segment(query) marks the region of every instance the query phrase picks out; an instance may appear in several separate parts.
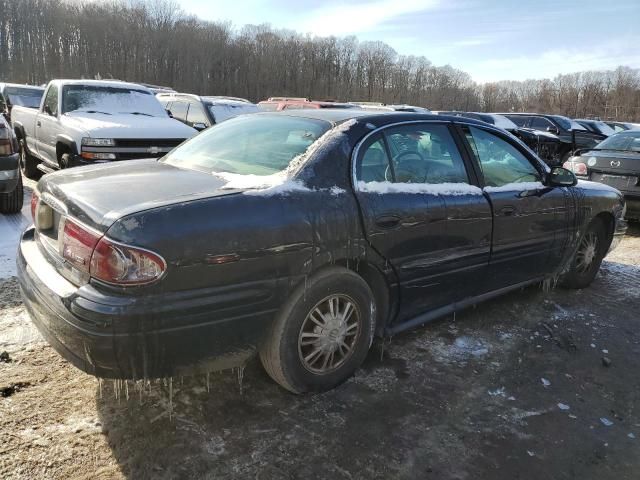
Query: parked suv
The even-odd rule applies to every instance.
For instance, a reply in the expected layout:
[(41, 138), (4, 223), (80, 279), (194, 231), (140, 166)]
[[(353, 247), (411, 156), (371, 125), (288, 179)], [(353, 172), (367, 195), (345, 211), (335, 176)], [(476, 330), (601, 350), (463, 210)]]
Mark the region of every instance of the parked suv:
[(515, 113), (499, 113), (510, 119), (520, 127), (527, 128), (551, 134), (557, 136), (561, 143), (558, 149), (556, 163), (564, 163), (570, 156), (572, 151), (576, 149), (593, 147), (606, 137), (590, 132), (584, 127), (570, 118), (558, 115), (552, 115), (532, 113)]
[(4, 116), (0, 115), (0, 213), (17, 213), (22, 209), (23, 203), (23, 194), (22, 179), (19, 167), (18, 144), (12, 130), (6, 121)]
[(244, 114), (257, 113), (259, 108), (248, 100), (236, 97), (220, 96), (203, 96), (181, 93), (161, 93), (156, 96), (160, 102), (173, 118), (182, 122), (199, 131), (233, 117)]
[(36, 86), (16, 84), (6, 83), (0, 83), (0, 114), (4, 113), (8, 123), (10, 123), (10, 119), (11, 111), (13, 106), (21, 106), (31, 108), (38, 108), (40, 104), (42, 96), (45, 88)]
[(22, 171), (28, 177), (34, 176), (38, 169), (46, 173), (58, 169), (103, 162), (163, 156), (186, 139), (197, 134), (195, 130), (169, 117), (150, 90), (137, 84), (115, 81), (75, 80), (53, 80), (48, 85), (39, 110), (15, 106), (13, 111), (12, 124), (20, 144)]

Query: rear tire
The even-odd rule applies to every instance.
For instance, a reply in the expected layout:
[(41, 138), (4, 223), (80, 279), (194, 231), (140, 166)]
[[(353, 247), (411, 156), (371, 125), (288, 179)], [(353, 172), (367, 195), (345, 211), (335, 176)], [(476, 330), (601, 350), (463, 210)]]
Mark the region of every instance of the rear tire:
[(24, 139), (20, 139), (19, 143), (20, 149), (20, 167), (22, 172), (27, 178), (34, 179), (38, 177), (40, 173), (37, 167), (39, 162), (38, 159), (33, 156), (29, 153)]
[(260, 358), (267, 373), (284, 388), (294, 393), (319, 392), (331, 389), (348, 379), (364, 361), (372, 341), (375, 324), (375, 310), (373, 296), (368, 284), (354, 272), (338, 267), (332, 267), (311, 276), (307, 282), (296, 289), (277, 316), (260, 351)]
[(22, 178), (19, 173), (18, 182), (15, 189), (11, 192), (5, 193), (0, 193), (0, 213), (7, 214), (12, 214), (20, 212), (23, 206), (23, 202), (24, 198), (23, 189)]
[(594, 279), (599, 269), (606, 252), (607, 246), (607, 233), (604, 223), (599, 219), (594, 219), (588, 227), (581, 239), (571, 262), (569, 270), (561, 279), (561, 285), (567, 288), (580, 289), (588, 287)]

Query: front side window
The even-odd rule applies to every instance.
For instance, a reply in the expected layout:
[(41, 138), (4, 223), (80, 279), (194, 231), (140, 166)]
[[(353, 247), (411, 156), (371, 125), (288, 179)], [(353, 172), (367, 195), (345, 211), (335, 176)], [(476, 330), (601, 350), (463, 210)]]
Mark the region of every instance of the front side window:
[(255, 105), (251, 104), (210, 104), (208, 107), (216, 123), (219, 123), (239, 115), (258, 112), (260, 110)]
[(151, 92), (127, 87), (104, 86), (76, 84), (72, 84), (63, 86), (62, 93), (62, 113), (70, 113), (75, 111), (95, 113), (118, 114), (131, 114), (158, 117), (165, 117), (166, 113), (161, 104)]
[(525, 127), (526, 124), (529, 119), (529, 117), (521, 115), (507, 115), (506, 117), (519, 127)]
[(357, 181), (369, 182), (382, 181), (395, 183), (414, 184), (469, 183), (463, 160), (446, 125), (430, 124), (413, 124), (386, 129), (380, 137), (364, 144), (356, 164)]
[(542, 131), (547, 131), (548, 127), (553, 127), (553, 124), (548, 120), (542, 117), (532, 117), (531, 126), (531, 128)]
[(189, 103), (182, 101), (175, 101), (171, 103), (170, 111), (174, 119), (179, 120), (186, 123), (188, 108), (189, 110)]
[(303, 153), (331, 127), (331, 123), (325, 121), (298, 117), (265, 114), (242, 116), (215, 125), (176, 148), (164, 157), (163, 161), (174, 166), (202, 171), (208, 173), (228, 173), (252, 175), (271, 175), (285, 170), (292, 160)]
[(559, 115), (553, 115), (551, 116), (564, 130), (580, 130), (585, 131), (588, 130), (577, 122), (567, 117)]
[(45, 99), (44, 106), (44, 112), (48, 114), (53, 116), (57, 116), (58, 108), (58, 87), (54, 85), (51, 85), (48, 90)]
[(541, 175), (526, 157), (514, 146), (505, 140), (484, 130), (473, 127), (464, 127), (463, 129), (470, 145), (479, 162), (484, 178), (485, 186), (492, 187), (500, 187), (515, 183), (536, 182), (541, 180)]

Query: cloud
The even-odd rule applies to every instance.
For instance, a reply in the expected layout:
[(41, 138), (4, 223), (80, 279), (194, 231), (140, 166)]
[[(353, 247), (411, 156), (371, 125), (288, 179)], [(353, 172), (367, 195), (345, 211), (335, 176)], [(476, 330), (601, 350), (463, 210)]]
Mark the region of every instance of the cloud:
[(606, 41), (595, 47), (590, 47), (578, 45), (564, 48), (552, 49), (537, 54), (503, 58), (492, 58), (477, 63), (460, 66), (471, 74), (474, 80), (481, 82), (491, 82), (501, 80), (517, 80), (551, 78), (561, 74), (591, 70), (607, 70), (622, 65), (640, 69), (640, 53), (633, 46), (640, 42), (640, 36), (628, 36)]
[(399, 16), (435, 9), (441, 5), (441, 0), (378, 0), (370, 3), (355, 3), (327, 6), (313, 10), (300, 21), (290, 27), (305, 33), (310, 33), (321, 36), (327, 36), (331, 35), (338, 36), (351, 35), (363, 32), (369, 32)]

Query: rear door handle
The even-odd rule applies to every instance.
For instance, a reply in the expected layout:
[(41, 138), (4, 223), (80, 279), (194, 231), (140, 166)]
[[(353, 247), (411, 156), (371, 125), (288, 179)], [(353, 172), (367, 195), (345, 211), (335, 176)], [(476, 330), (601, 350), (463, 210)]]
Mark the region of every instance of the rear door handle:
[(375, 218), (375, 222), (378, 227), (386, 229), (394, 228), (399, 225), (400, 221), (400, 217), (388, 215), (390, 216), (382, 216)]
[(503, 216), (512, 216), (514, 215), (516, 211), (515, 207), (511, 206), (504, 206), (500, 211), (500, 212), (502, 215)]

